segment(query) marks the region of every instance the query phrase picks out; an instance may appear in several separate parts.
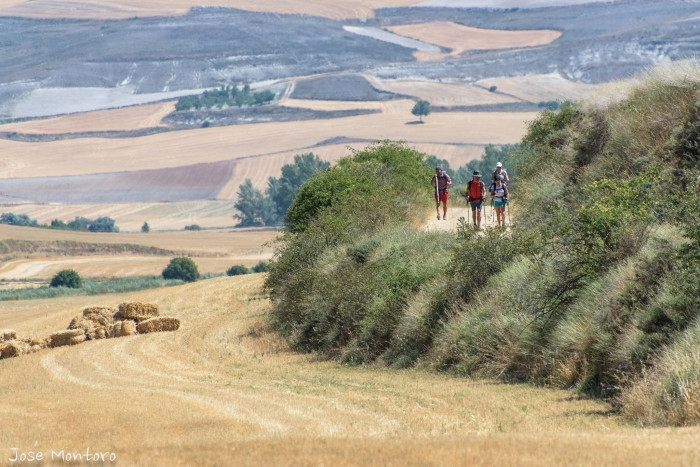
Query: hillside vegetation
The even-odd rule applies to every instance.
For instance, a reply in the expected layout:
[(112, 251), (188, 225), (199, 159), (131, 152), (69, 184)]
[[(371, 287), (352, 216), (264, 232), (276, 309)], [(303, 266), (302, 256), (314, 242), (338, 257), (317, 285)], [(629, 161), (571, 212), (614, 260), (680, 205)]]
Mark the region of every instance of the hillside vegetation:
[(273, 303), (272, 320), (294, 348), (357, 364), (379, 363), (396, 367), (421, 366), (463, 375), (568, 388), (608, 400), (628, 418), (644, 425), (687, 425), (700, 423), (700, 194), (694, 188), (700, 169), (700, 70), (695, 63), (678, 63), (652, 72), (602, 98), (544, 112), (531, 124), (514, 165), (518, 176), (512, 183), (512, 201), (517, 204), (512, 231), (489, 230), (482, 236), (463, 225), (456, 235), (415, 229), (432, 201), (429, 183), (431, 168), (423, 162), (425, 156), (400, 144), (388, 142), (369, 147), (314, 177), (303, 187), (287, 215), (288, 232), (280, 243), (266, 282)]

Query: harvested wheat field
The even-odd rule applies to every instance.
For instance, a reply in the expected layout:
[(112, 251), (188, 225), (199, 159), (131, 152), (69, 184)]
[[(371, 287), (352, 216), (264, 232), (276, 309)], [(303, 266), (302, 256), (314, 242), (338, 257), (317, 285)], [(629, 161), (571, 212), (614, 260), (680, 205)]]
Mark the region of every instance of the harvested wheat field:
[(339, 137), (369, 141), (390, 139), (407, 141), (410, 145), (427, 144), (504, 144), (517, 142), (526, 131), (526, 120), (534, 120), (536, 113), (509, 113), (499, 112), (479, 113), (459, 112), (431, 114), (423, 125), (415, 125), (415, 120), (410, 111), (415, 102), (410, 99), (386, 103), (386, 112), (374, 114), (333, 119), (295, 122), (277, 122), (177, 131), (127, 139), (85, 138), (38, 143), (28, 143), (0, 140), (0, 178), (80, 175), (115, 172), (127, 170), (149, 170), (260, 156), (296, 150), (305, 151), (320, 143)]
[(0, 279), (9, 280), (28, 279), (47, 280), (63, 269), (74, 269), (83, 277), (101, 277), (158, 276), (174, 256), (188, 256), (192, 258), (201, 273), (221, 274), (235, 264), (241, 264), (249, 267), (270, 259), (273, 253), (272, 241), (279, 235), (275, 229), (240, 229), (138, 233), (98, 233), (65, 231), (0, 225), (0, 248), (4, 248), (5, 259), (0, 265)]
[(580, 399), (571, 392), (463, 379), (417, 370), (402, 371), (344, 366), (290, 351), (282, 340), (264, 326), (269, 305), (261, 294), (262, 274), (206, 280), (173, 288), (94, 298), (67, 297), (45, 301), (10, 302), (0, 310), (0, 328), (13, 327), (19, 336), (38, 335), (60, 328), (86, 306), (111, 306), (124, 300), (156, 303), (163, 314), (181, 320), (181, 327), (174, 332), (137, 335), (85, 342), (75, 346), (43, 350), (32, 354), (0, 361), (4, 392), (13, 396), (0, 399), (0, 409), (8, 421), (0, 434), (3, 463), (22, 452), (39, 452), (50, 459), (52, 453), (101, 454), (123, 465), (367, 465), (445, 464), (462, 465), (693, 465), (700, 456), (700, 428), (668, 429), (639, 429), (625, 424), (602, 402)]
[(556, 72), (543, 75), (533, 75), (509, 78), (510, 77), (491, 78), (478, 81), (477, 84), (486, 87), (497, 86), (498, 91), (505, 93), (530, 102), (550, 101), (554, 99), (565, 100), (575, 100), (587, 98), (609, 85), (594, 85), (568, 80)]
[(175, 110), (175, 101), (170, 101), (151, 104), (121, 108), (77, 113), (42, 119), (30, 120), (0, 125), (2, 131), (32, 134), (58, 134), (78, 132), (126, 131), (168, 126), (161, 122), (164, 117)]
[[(182, 15), (188, 12), (190, 8), (202, 5), (202, 1), (182, 0), (167, 1), (161, 0), (119, 0), (111, 1), (89, 0), (0, 0), (0, 15), (45, 18), (59, 17), (66, 18), (99, 18), (118, 19), (142, 16)], [(274, 2), (262, 2), (254, 0), (213, 0), (205, 3), (210, 6), (220, 6), (262, 12), (294, 14), (304, 14), (339, 19), (372, 17), (376, 8), (405, 6), (417, 4), (421, 0), (340, 0), (330, 3), (324, 0), (278, 0)]]
[(466, 51), (532, 47), (548, 44), (560, 36), (562, 32), (550, 30), (527, 30), (509, 31), (474, 28), (455, 23), (442, 21), (442, 22), (421, 23), (388, 27), (387, 29), (399, 35), (451, 49), (448, 54), (437, 52), (416, 52), (415, 55), (418, 60), (432, 60), (439, 59), (452, 55), (458, 55)]

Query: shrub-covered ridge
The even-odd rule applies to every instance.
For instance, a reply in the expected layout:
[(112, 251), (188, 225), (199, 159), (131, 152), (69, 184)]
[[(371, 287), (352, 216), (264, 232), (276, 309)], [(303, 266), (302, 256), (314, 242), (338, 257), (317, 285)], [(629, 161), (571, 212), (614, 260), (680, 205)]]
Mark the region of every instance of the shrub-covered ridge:
[(317, 352), (353, 363), (379, 362), (399, 367), (419, 365), (456, 373), (571, 388), (592, 396), (606, 398), (631, 419), (643, 424), (698, 424), (697, 394), (700, 387), (697, 352), (700, 347), (700, 193), (694, 190), (700, 171), (700, 71), (696, 64), (675, 64), (652, 72), (609, 95), (543, 112), (531, 125), (513, 159), (517, 175), (510, 188), (517, 210), (512, 231), (478, 235), (464, 225), (456, 235), (424, 232), (411, 228), (432, 200), (428, 191), (431, 168), (421, 161), (426, 157), (399, 144), (386, 142), (366, 149), (313, 177), (302, 189), (287, 215), (288, 232), (281, 243), (266, 283), (274, 304), (273, 321), (298, 349)]

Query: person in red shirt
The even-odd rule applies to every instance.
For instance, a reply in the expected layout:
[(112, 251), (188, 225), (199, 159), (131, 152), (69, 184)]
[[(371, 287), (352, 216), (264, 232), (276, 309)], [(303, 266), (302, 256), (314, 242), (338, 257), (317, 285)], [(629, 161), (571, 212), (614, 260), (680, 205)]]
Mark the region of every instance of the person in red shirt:
[(449, 175), (443, 171), (441, 167), (436, 167), (436, 172), (431, 181), (431, 185), (436, 188), (435, 193), (437, 215), (437, 219), (441, 220), (440, 209), (440, 204), (442, 201), (443, 209), (442, 219), (446, 219), (447, 207), (449, 191), (449, 186), (452, 186), (452, 181)]
[(471, 206), (473, 222), (477, 227), (480, 231), (482, 205), (485, 198), (486, 188), (484, 183), (480, 178), (480, 173), (477, 171), (473, 171), (473, 179), (467, 183), (466, 195), (467, 199)]

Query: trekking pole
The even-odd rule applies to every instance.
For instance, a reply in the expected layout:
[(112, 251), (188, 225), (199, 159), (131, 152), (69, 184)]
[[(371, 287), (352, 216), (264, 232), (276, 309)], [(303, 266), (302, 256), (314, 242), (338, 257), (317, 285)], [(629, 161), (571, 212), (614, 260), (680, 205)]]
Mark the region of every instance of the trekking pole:
[(437, 175), (434, 175), (435, 183), (436, 204), (436, 209), (438, 217), (439, 220), (440, 218), (439, 209), (440, 197), (439, 199), (438, 180)]
[(508, 217), (509, 225), (511, 225), (512, 224), (510, 216), (510, 212), (509, 203), (510, 202), (506, 201), (506, 206)]

